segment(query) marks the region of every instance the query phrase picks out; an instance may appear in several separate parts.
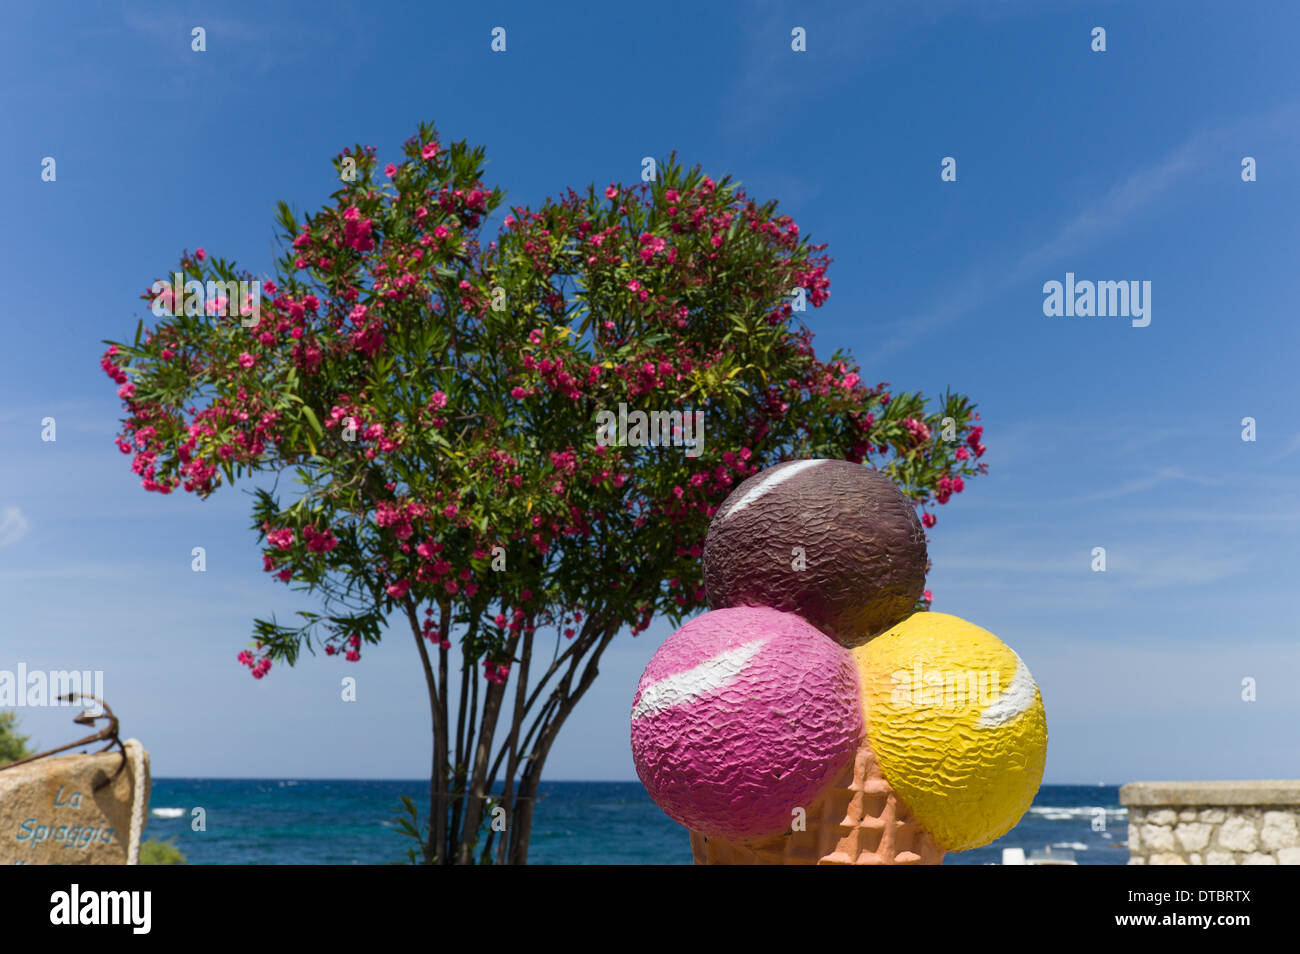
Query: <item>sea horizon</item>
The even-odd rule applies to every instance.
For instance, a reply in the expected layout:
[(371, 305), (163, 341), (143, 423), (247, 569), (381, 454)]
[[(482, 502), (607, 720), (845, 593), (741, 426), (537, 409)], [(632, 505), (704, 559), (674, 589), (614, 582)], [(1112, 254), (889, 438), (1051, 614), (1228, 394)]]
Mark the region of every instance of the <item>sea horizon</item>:
[[(397, 832), (396, 820), (402, 812), (400, 795), (409, 796), (422, 811), (427, 803), (428, 780), (192, 777), (153, 778), (145, 837), (174, 842), (191, 864), (385, 864), (402, 862), (413, 841)], [(640, 781), (544, 780), (540, 788), (529, 854), (530, 864), (691, 864), (687, 831), (664, 814), (650, 799)], [(1000, 864), (1003, 848), (1071, 853), (1079, 864), (1127, 864), (1127, 811), (1118, 802), (1119, 785), (1043, 785), (1025, 815), (1011, 831), (987, 847), (947, 855), (944, 864)], [(207, 830), (193, 830), (200, 816)]]

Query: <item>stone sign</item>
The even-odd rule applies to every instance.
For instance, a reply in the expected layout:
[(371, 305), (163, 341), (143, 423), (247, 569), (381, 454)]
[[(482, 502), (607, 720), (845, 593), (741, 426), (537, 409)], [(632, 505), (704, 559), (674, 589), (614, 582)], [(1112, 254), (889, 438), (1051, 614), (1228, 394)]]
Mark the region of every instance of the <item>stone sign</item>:
[[(122, 751), (52, 757), (0, 771), (0, 864), (100, 865), (127, 864), (133, 835), (138, 842), (140, 832), (132, 830), (136, 779), (131, 757), (124, 766)], [(139, 744), (130, 739), (142, 768), (143, 799), (134, 823), (140, 827), (147, 816), (150, 781), (148, 757)], [(121, 765), (121, 772), (109, 783), (110, 779)]]

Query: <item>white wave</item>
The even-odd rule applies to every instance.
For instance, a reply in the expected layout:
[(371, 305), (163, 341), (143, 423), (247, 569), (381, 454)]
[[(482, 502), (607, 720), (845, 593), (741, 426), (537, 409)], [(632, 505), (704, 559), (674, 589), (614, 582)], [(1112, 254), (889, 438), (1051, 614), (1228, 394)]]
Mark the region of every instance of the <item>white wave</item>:
[(1050, 820), (1061, 820), (1073, 818), (1090, 818), (1095, 816), (1098, 811), (1104, 811), (1107, 815), (1128, 816), (1127, 808), (1103, 808), (1099, 806), (1068, 807), (1046, 806), (1031, 806), (1028, 811), (1036, 815), (1045, 816)]
[(1054, 848), (1067, 849), (1077, 851), (1083, 851), (1088, 850), (1088, 846), (1086, 844), (1079, 842), (1062, 842), (1060, 843), (1053, 843), (1051, 847)]
[(185, 812), (185, 808), (170, 807), (152, 808), (151, 813), (154, 817), (165, 818), (177, 818), (183, 816)]

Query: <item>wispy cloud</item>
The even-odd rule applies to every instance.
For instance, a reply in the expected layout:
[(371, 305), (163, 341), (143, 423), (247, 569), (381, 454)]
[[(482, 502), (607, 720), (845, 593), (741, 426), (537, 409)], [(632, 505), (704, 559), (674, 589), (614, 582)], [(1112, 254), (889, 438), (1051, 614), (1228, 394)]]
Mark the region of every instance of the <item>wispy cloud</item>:
[(1187, 473), (1178, 468), (1163, 467), (1145, 476), (1127, 482), (1117, 487), (1085, 495), (1076, 499), (1079, 502), (1106, 500), (1143, 492), (1173, 482), (1186, 482), (1204, 486), (1214, 486), (1222, 482), (1216, 479)]
[[(199, 26), (205, 30), (206, 56), (218, 57), (223, 65), (243, 73), (250, 71), (261, 74), (288, 63), (301, 63), (310, 57), (335, 48), (339, 36), (366, 37), (355, 28), (361, 11), (350, 4), (339, 4), (329, 14), (336, 19), (332, 30), (321, 17), (295, 12), (277, 12), (284, 19), (271, 28), (265, 21), (247, 20), (205, 12), (161, 9), (143, 10), (128, 8), (121, 11), (121, 23), (145, 42), (160, 61), (177, 64), (191, 62), (196, 53), (192, 48), (192, 31)], [(187, 89), (199, 80), (187, 71), (175, 73), (177, 88)], [(296, 42), (287, 44), (278, 39), (286, 35), (294, 36)]]
[(989, 537), (986, 533), (977, 544), (971, 538), (934, 554), (935, 569), (952, 576), (952, 583), (1005, 586), (1010, 590), (1024, 589), (1024, 578), (1035, 578), (1034, 589), (1041, 592), (1045, 586), (1060, 594), (1075, 593), (1099, 580), (1121, 590), (1144, 590), (1214, 583), (1246, 572), (1252, 566), (1252, 554), (1244, 549), (1178, 541), (1156, 544), (1149, 539), (1123, 538), (1106, 540), (1106, 571), (1094, 574), (1093, 539), (1075, 544), (1061, 538), (1047, 545), (1015, 544), (1011, 535)]
[(8, 570), (0, 570), (0, 581), (10, 582), (37, 583), (45, 581), (64, 583), (75, 580), (84, 583), (99, 581), (119, 582), (139, 579), (141, 575), (138, 570), (126, 565), (101, 563), (81, 563), (59, 566), (36, 567)]
[(4, 509), (0, 516), (0, 549), (16, 543), (26, 536), (30, 528), (29, 523), (20, 508), (11, 506)]
[(192, 29), (201, 26), (209, 36), (221, 36), (239, 43), (247, 43), (265, 39), (265, 31), (245, 22), (227, 17), (215, 17), (208, 14), (188, 13), (176, 10), (151, 10), (147, 12), (134, 9), (122, 10), (122, 21), (131, 30), (149, 37), (157, 43), (160, 50), (165, 50), (178, 56), (188, 56), (191, 52)]
[(1300, 102), (1292, 102), (1261, 116), (1250, 117), (1211, 129), (1198, 131), (1162, 158), (1122, 179), (1100, 195), (1091, 198), (1049, 234), (1028, 244), (1022, 253), (1008, 261), (984, 262), (970, 271), (925, 311), (902, 322), (903, 332), (883, 342), (875, 354), (877, 358), (928, 339), (936, 328), (951, 322), (985, 304), (993, 295), (1026, 281), (1053, 264), (1120, 230), (1152, 207), (1176, 185), (1215, 162), (1228, 142), (1253, 139), (1289, 130), (1300, 117)]
[(1271, 458), (1270, 462), (1275, 462), (1283, 459), (1300, 450), (1300, 433), (1292, 438), (1282, 450)]
[[(819, 3), (749, 3), (736, 21), (744, 25), (734, 82), (721, 100), (721, 126), (728, 137), (769, 137), (773, 117), (801, 112), (808, 98), (821, 96), (866, 72), (880, 69), (892, 61), (904, 60), (938, 23), (950, 23), (957, 19), (987, 21), (1021, 16), (1037, 8), (1031, 0), (990, 0), (974, 5), (965, 0), (928, 0), (924, 4), (898, 3), (891, 0), (861, 0), (853, 4)], [(794, 54), (791, 48), (792, 31), (798, 25), (806, 31), (807, 53)], [(816, 69), (804, 69), (803, 56)]]
[(1121, 551), (1111, 556), (1114, 548), (1108, 551), (1107, 574), (1119, 574), (1121, 583), (1129, 588), (1141, 590), (1191, 586), (1203, 586), (1240, 575), (1250, 569), (1251, 563), (1248, 557), (1200, 553), (1192, 554), (1187, 552), (1154, 554), (1144, 551), (1131, 554)]

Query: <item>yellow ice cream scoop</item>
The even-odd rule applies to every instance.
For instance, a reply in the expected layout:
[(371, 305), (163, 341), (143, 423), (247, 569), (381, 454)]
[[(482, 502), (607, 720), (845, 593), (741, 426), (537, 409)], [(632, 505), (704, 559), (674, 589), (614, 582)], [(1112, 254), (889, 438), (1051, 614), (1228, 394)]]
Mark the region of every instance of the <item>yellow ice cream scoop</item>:
[(1011, 830), (1028, 808), (1041, 782), (1046, 755), (1047, 729), (1041, 694), (1029, 670), (1013, 650), (988, 631), (952, 615), (919, 611), (852, 651), (857, 667), (868, 738), (885, 778), (943, 850), (959, 851), (986, 845)]

